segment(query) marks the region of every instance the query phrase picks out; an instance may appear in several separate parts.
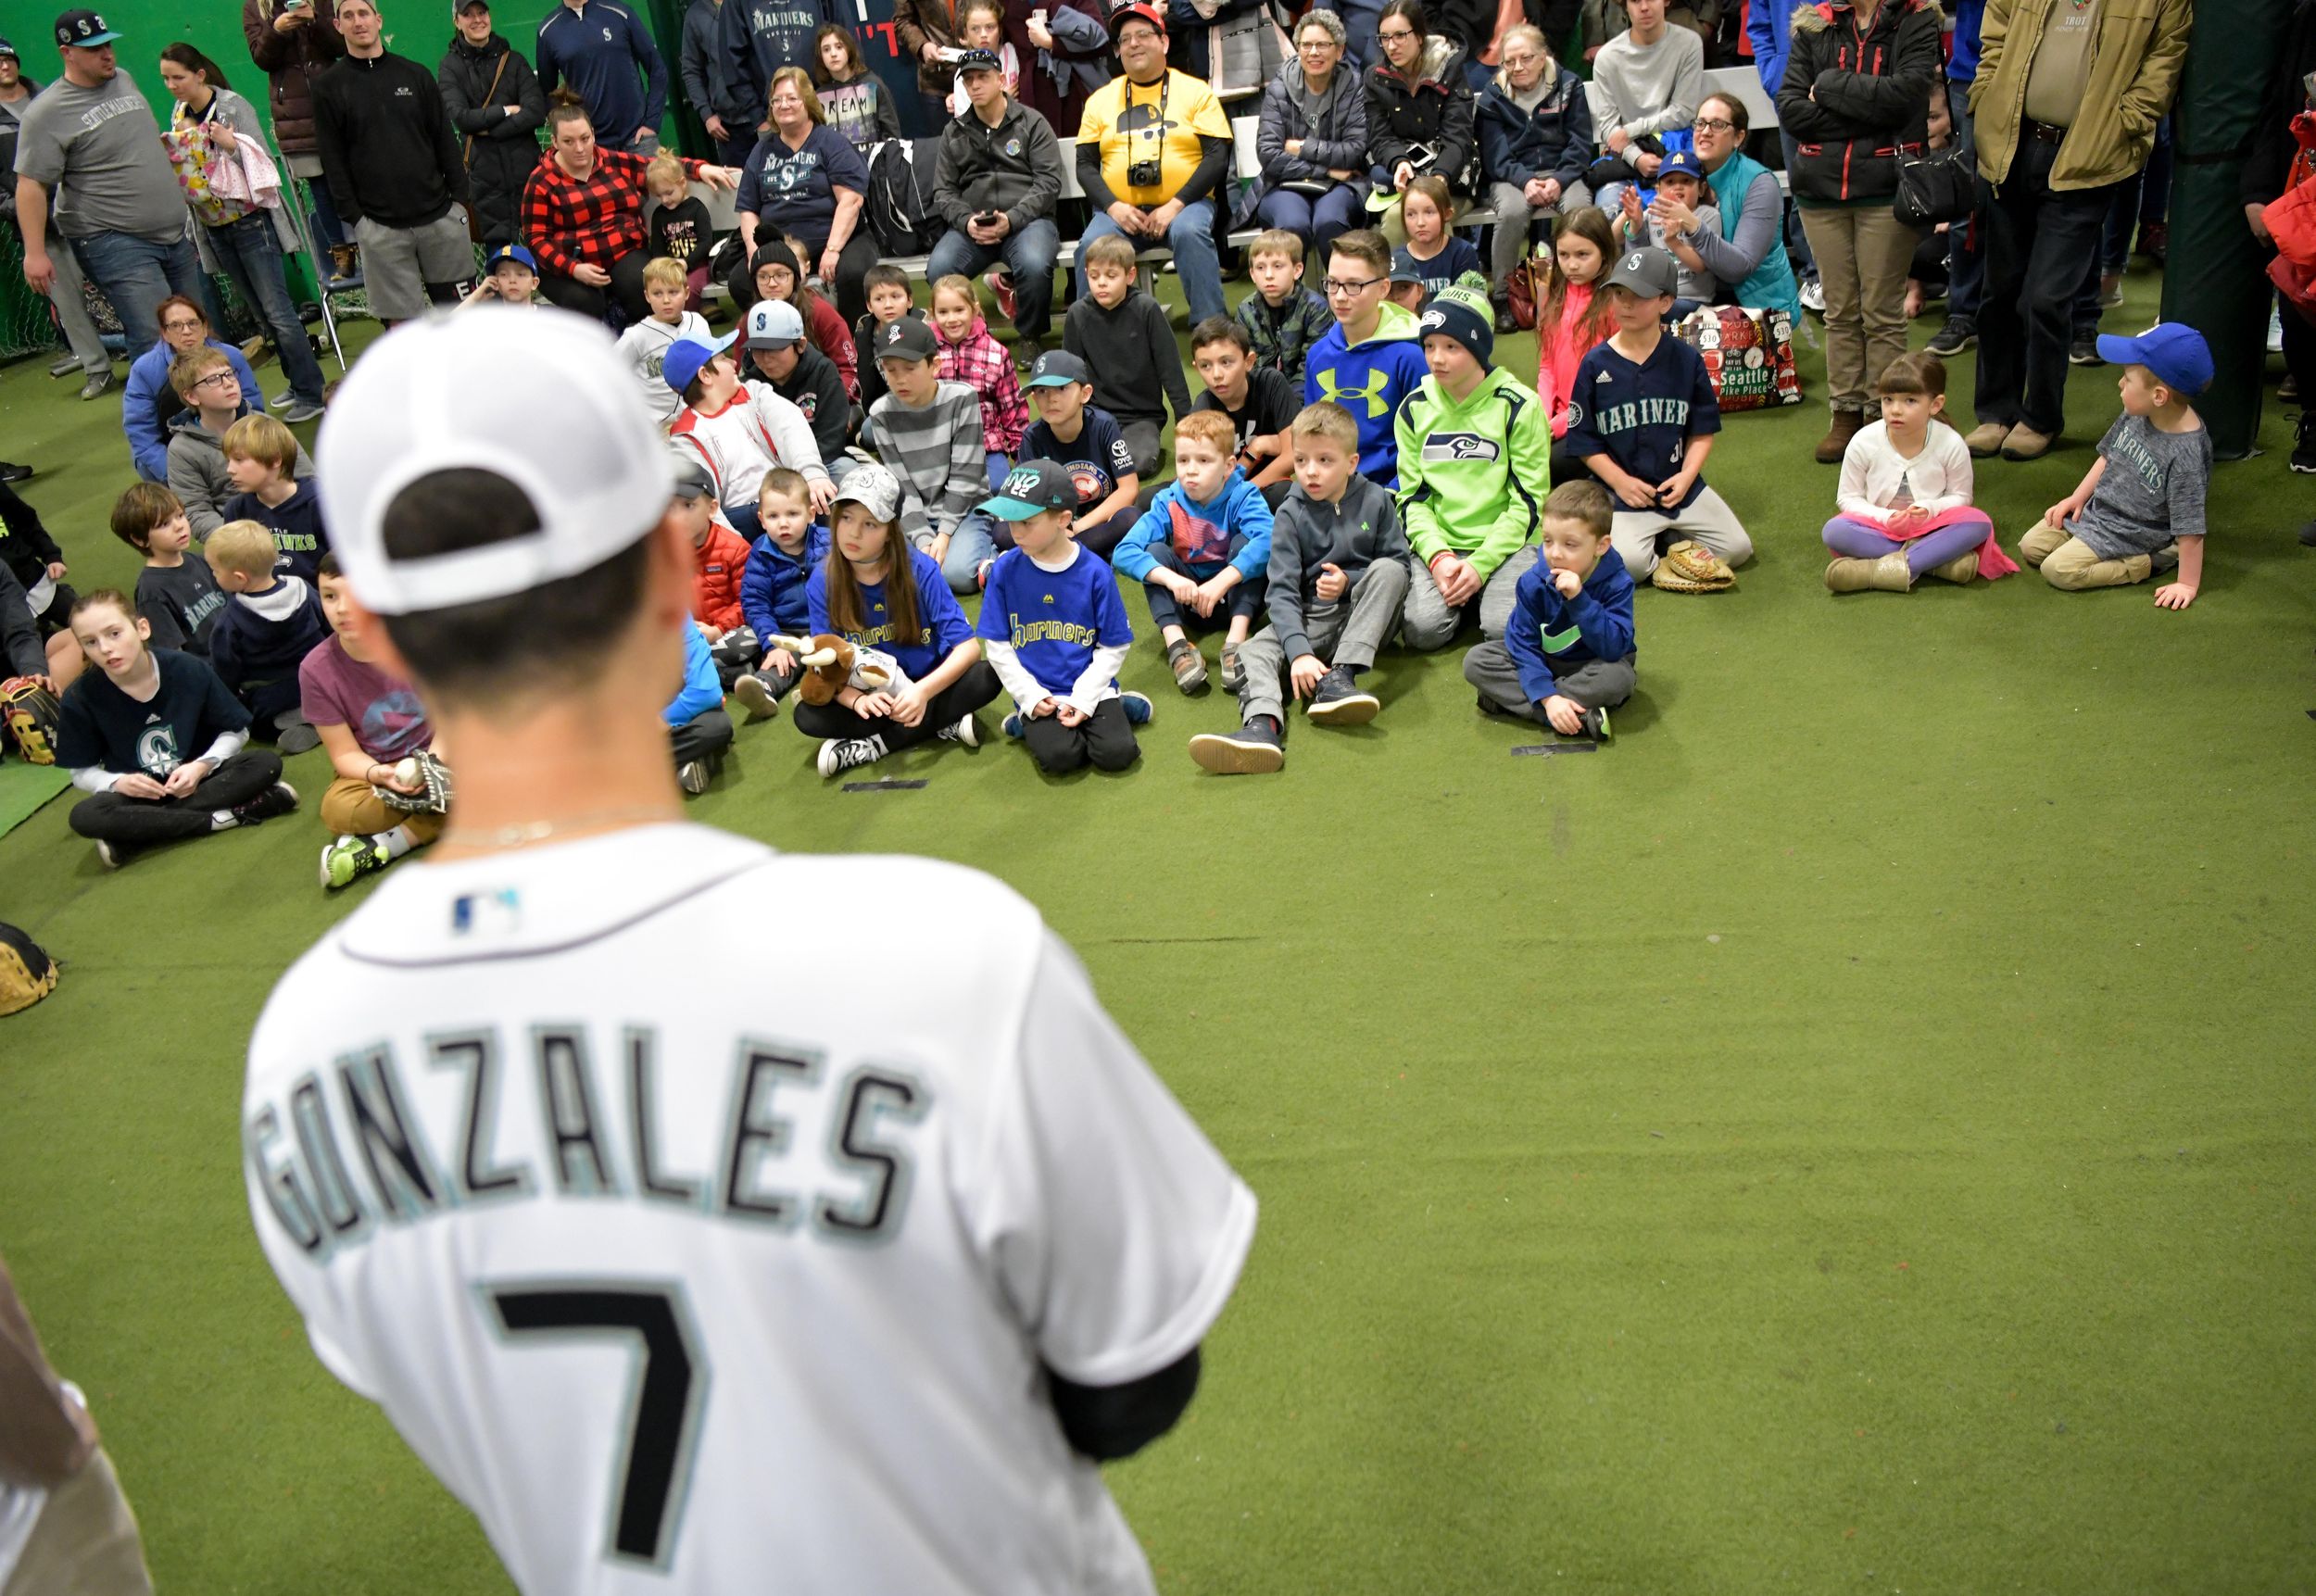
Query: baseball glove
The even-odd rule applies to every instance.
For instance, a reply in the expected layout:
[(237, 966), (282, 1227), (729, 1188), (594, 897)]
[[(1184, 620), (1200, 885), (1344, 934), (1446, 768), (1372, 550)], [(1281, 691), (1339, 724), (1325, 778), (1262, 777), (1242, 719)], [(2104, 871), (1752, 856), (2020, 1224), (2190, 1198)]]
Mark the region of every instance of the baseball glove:
[(1693, 540), (1681, 540), (1667, 550), (1650, 578), (1655, 586), (1668, 591), (1693, 593), (1718, 591), (1734, 586), (1736, 580), (1731, 567), (1704, 546)]
[(374, 794), (388, 806), (403, 811), (420, 813), (447, 813), (454, 792), (450, 768), (429, 749), (401, 760), (398, 773), (415, 776), (422, 787), (416, 795), (372, 784)]
[(18, 676), (0, 684), (0, 717), (4, 717), (7, 738), (18, 753), (30, 763), (54, 766), (56, 760), (55, 743), (60, 718), (60, 704), (56, 694), (42, 677)]

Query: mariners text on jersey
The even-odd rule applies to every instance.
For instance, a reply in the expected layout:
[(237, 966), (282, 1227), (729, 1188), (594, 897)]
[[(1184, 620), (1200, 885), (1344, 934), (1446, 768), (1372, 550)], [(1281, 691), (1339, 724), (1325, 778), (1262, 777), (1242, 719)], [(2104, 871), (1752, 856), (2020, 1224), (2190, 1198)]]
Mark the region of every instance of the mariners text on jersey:
[(1687, 428), (1691, 406), (1687, 397), (1646, 397), (1611, 406), (1595, 411), (1592, 424), (1594, 432), (1607, 434), (1626, 432), (1643, 426), (1667, 426), (1682, 429)]

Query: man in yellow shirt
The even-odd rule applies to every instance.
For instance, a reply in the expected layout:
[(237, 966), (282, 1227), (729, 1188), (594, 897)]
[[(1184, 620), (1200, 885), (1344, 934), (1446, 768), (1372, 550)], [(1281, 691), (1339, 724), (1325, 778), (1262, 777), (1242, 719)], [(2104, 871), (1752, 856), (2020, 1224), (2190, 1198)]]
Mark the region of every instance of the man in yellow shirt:
[[(1111, 26), (1123, 74), (1096, 91), (1087, 102), (1076, 151), (1078, 179), (1097, 212), (1084, 232), (1079, 248), (1106, 233), (1125, 233), (1139, 249), (1164, 244), (1172, 250), (1192, 323), (1226, 313), (1215, 234), (1215, 197), (1227, 170), (1232, 143), (1228, 119), (1208, 82), (1167, 67), (1167, 41), (1163, 10), (1138, 0), (1113, 12)], [(1077, 291), (1087, 292), (1081, 266)]]

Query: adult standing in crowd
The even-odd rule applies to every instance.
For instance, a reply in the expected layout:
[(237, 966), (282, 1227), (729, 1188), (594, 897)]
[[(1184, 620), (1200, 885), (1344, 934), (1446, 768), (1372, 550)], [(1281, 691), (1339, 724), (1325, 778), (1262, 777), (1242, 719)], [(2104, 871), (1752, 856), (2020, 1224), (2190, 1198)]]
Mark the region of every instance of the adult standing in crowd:
[[(868, 181), (867, 166), (849, 140), (826, 125), (824, 109), (805, 69), (792, 66), (774, 70), (770, 96), (771, 127), (756, 145), (739, 180), (736, 206), (749, 278), (735, 280), (751, 284), (760, 232), (768, 225), (774, 237), (788, 235), (805, 245), (807, 273), (833, 286), (839, 311), (848, 322), (856, 321), (866, 310), (863, 277), (879, 258), (875, 239), (862, 222)], [(744, 295), (735, 287), (736, 303), (753, 302), (753, 292)]]
[(1694, 211), (1659, 192), (1650, 209), (1693, 248), (1735, 304), (1751, 308), (1782, 310), (1797, 320), (1802, 313), (1798, 287), (1784, 245), (1784, 197), (1776, 175), (1743, 152), (1749, 132), (1749, 112), (1742, 100), (1714, 92), (1701, 101), (1693, 128), (1693, 152), (1706, 177), (1721, 222), (1718, 235), (1699, 230)]
[(918, 88), (931, 124), (941, 125), (950, 115), (947, 101), (953, 83), (953, 61), (964, 46), (962, 15), (963, 0), (893, 0), (893, 24), (900, 55), (915, 65)]
[(1464, 74), (1465, 48), (1451, 39), (1430, 32), (1429, 15), (1420, 0), (1391, 0), (1384, 8), (1376, 36), (1381, 57), (1365, 77), (1372, 176), (1377, 188), (1398, 192), (1419, 175), (1437, 174), (1460, 194), (1467, 192), (1467, 172), (1476, 150), (1474, 99)]
[(999, 60), (990, 51), (969, 51), (959, 69), (969, 100), (967, 108), (944, 128), (937, 161), (934, 203), (949, 228), (929, 254), (925, 274), (930, 283), (955, 272), (972, 277), (1001, 258), (1010, 274), (1013, 302), (1011, 312), (1020, 341), (1013, 351), (1018, 361), (1033, 360), (1051, 327), (1053, 272), (1060, 245), (1055, 213), (1065, 175), (1057, 137), (1044, 117), (1005, 94)]
[[(1668, 24), (1666, 0), (1628, 0), (1629, 29), (1605, 43), (1594, 58), (1592, 82), (1601, 148), (1606, 154), (1622, 157), (1644, 182), (1653, 179), (1661, 156), (1634, 146), (1637, 141), (1690, 127), (1704, 95), (1702, 43), (1695, 31)], [(1614, 209), (1618, 184), (1605, 184), (1599, 203)], [(1753, 0), (1756, 5), (1778, 6), (1782, 0)]]
[[(642, 156), (600, 148), (587, 111), (569, 88), (558, 92), (546, 118), (550, 145), (533, 169), (522, 193), (520, 231), (538, 262), (540, 293), (555, 305), (601, 321), (615, 303), (625, 323), (640, 322), (648, 315), (642, 275), (648, 257), (645, 218), (648, 161)], [(681, 157), (686, 175), (723, 188), (733, 186), (729, 170)]]
[(253, 64), (267, 73), (274, 138), (294, 176), (308, 184), (312, 198), (314, 240), (331, 258), (334, 288), (355, 285), (359, 262), (324, 178), (312, 105), (312, 82), (346, 54), (336, 21), (334, 0), (243, 0), (242, 32)]
[(1981, 212), (1986, 222), (1985, 278), (1981, 302), (1975, 407), (1979, 423), (1965, 438), (1973, 454), (2030, 461), (2046, 453), (2061, 433), (2073, 302), (2099, 244), (2113, 187), (2147, 159), (2157, 122), (2169, 107), (2185, 60), (2193, 0), (1988, 0), (1981, 31), (1981, 58), (1971, 92)]
[[(77, 363), (85, 376), (80, 397), (94, 400), (108, 388), (112, 380), (111, 358), (86, 309), (82, 279), (77, 258), (68, 247), (52, 251), (55, 278), (48, 297), (69, 350), (68, 358), (52, 368), (52, 375), (61, 376)], [(22, 75), (15, 46), (0, 38), (0, 219), (15, 222), (16, 156), (21, 117), (41, 87)]]
[(339, 0), (336, 15), (347, 55), (313, 82), (313, 100), (323, 166), (339, 215), (350, 222), (362, 254), (367, 295), (371, 312), (389, 324), (421, 315), (430, 295), (450, 301), (475, 269), (466, 218), (452, 207), (472, 203), (467, 173), (435, 78), (422, 64), (384, 50), (382, 18), (372, 0)]
[[(841, 20), (830, 0), (726, 0), (719, 16), (719, 40), (726, 73), (725, 86), (736, 107), (745, 107), (744, 127), (726, 122), (727, 132), (751, 154), (765, 121), (775, 73), (785, 66), (810, 69), (813, 57), (815, 33), (824, 23)], [(897, 5), (895, 15), (896, 33), (905, 41), (906, 27)]]
[(179, 357), (205, 346), (220, 351), (231, 364), (243, 395), (240, 414), (257, 413), (265, 400), (250, 365), (237, 346), (214, 336), (206, 309), (192, 296), (174, 295), (161, 302), (157, 314), (157, 341), (130, 366), (122, 403), (122, 426), (137, 475), (147, 482), (166, 483), (170, 423), (186, 406), (169, 382), (170, 370)]
[(692, 0), (684, 19), (677, 69), (689, 104), (701, 119), (721, 164), (736, 167), (743, 164), (753, 145), (760, 110), (736, 91), (721, 41), (722, 18), (728, 0)]
[(1085, 9), (1047, 0), (1037, 6), (1012, 5), (1006, 8), (1005, 33), (1023, 66), (1017, 98), (1044, 116), (1054, 129), (1080, 127), (1087, 97), (1110, 79), (1111, 33), (1100, 17), (1107, 10), (1094, 0), (1086, 0)]
[(17, 162), (17, 217), (24, 242), (24, 277), (36, 293), (49, 294), (57, 279), (50, 251), (51, 193), (60, 185), (69, 190), (69, 207), (55, 217), (58, 230), (118, 314), (132, 363), (155, 341), (158, 303), (173, 292), (197, 296), (205, 293), (186, 206), (162, 146), (157, 120), (129, 73), (118, 69), (113, 44), (120, 36), (93, 10), (72, 10), (58, 16), (55, 30), (64, 74), (36, 97), (20, 120)]
[[(1977, 343), (1977, 324), (1984, 274), (1986, 226), (1982, 211), (1975, 211), (1966, 223), (1957, 223), (1949, 230), (1948, 288), (1944, 324), (1926, 345), (1927, 351), (1949, 361)], [(1945, 87), (1953, 138), (1967, 158), (1975, 157), (1974, 121), (1969, 104), (1970, 90), (1978, 69), (1985, 0), (1958, 0), (1953, 14)]]
[[(1114, 12), (1111, 22), (1124, 75), (1089, 95), (1076, 146), (1078, 182), (1097, 211), (1082, 234), (1077, 259), (1084, 259), (1084, 245), (1105, 234), (1123, 234), (1139, 249), (1164, 244), (1172, 250), (1192, 325), (1226, 310), (1215, 232), (1215, 195), (1228, 168), (1232, 143), (1228, 121), (1210, 85), (1167, 66), (1165, 19), (1157, 6), (1136, 0)], [(1078, 291), (1086, 292), (1082, 267), (1078, 270)]]
[(1360, 223), (1366, 196), (1368, 133), (1366, 94), (1355, 70), (1344, 68), (1348, 32), (1336, 11), (1318, 7), (1295, 23), (1295, 57), (1283, 62), (1264, 92), (1256, 146), (1261, 168), (1243, 209), (1255, 228), (1286, 230), (1303, 238), (1307, 260), (1325, 260), (1336, 236)]
[[(2316, 0), (2298, 0), (2269, 85), (2240, 181), (2247, 224), (2264, 249), (2275, 244), (2263, 214), (2265, 207), (2281, 197), (2290, 185), (2301, 151), (2290, 127), (2296, 116), (2316, 111)], [(2281, 310), (2283, 355), (2297, 391), (2298, 416), (2290, 468), (2295, 472), (2316, 473), (2316, 326), (2287, 299)], [(2301, 532), (2300, 542), (2316, 545), (2316, 521)]]
[(161, 51), (158, 71), (176, 105), (162, 142), (197, 223), (196, 245), (205, 272), (223, 271), (269, 331), (290, 385), (283, 408), (287, 422), (311, 421), (321, 414), (323, 373), (289, 290), (283, 261), (299, 245), (281, 190), (271, 190), (273, 205), (261, 204), (251, 174), (274, 172), (254, 107), (226, 85), (222, 69), (192, 44), (177, 41)]
[(535, 51), (537, 79), (542, 92), (548, 96), (566, 80), (586, 108), (601, 148), (649, 157), (658, 150), (659, 128), (665, 111), (668, 82), (665, 64), (642, 18), (610, 0), (562, 0), (538, 26)]
[(1580, 82), (1554, 58), (1542, 30), (1523, 22), (1505, 31), (1499, 47), (1500, 72), (1478, 100), (1476, 120), (1487, 195), (1498, 217), (1492, 249), (1492, 276), (1502, 285), (1529, 251), (1535, 221), (1590, 203), (1591, 194), (1583, 179), (1595, 147), (1588, 97)]
[(547, 99), (529, 63), (493, 30), (488, 0), (461, 0), (455, 16), (455, 35), (436, 71), (445, 107), (457, 132), (469, 179), (475, 233), (488, 249), (520, 243), (519, 218), (523, 188), (539, 157), (537, 132), (546, 119)]
[(1850, 440), (1879, 409), (1876, 384), (1888, 363), (1907, 351), (1905, 285), (1920, 235), (1893, 212), (1900, 153), (1926, 149), (1929, 97), (1939, 79), (1942, 56), (1941, 19), (1935, 5), (1922, 0), (1831, 0), (1797, 9), (1778, 102), (1780, 123), (1796, 135), (1801, 164), (1790, 176), (1823, 289), (1830, 427), (1814, 452), (1819, 463), (1840, 464)]

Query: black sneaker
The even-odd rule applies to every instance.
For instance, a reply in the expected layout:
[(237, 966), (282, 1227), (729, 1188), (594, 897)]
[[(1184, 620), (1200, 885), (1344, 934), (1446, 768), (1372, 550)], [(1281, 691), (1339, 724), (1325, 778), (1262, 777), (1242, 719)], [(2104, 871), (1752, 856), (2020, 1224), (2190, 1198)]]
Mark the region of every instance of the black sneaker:
[(2302, 547), (2316, 548), (2316, 520), (2311, 520), (2301, 527), (2297, 539)]
[(2295, 473), (2316, 474), (2316, 410), (2303, 410), (2299, 415), (2295, 445), (2290, 457), (2290, 468)]
[(2096, 333), (2095, 330), (2080, 334), (2071, 340), (2068, 358), (2071, 364), (2082, 367), (2096, 367), (2106, 363), (2096, 349)]
[(126, 843), (101, 838), (94, 845), (96, 854), (101, 863), (108, 870), (120, 870), (133, 857), (136, 850)]
[(1315, 685), (1306, 707), (1307, 718), (1322, 724), (1358, 725), (1372, 721), (1380, 710), (1379, 699), (1358, 687), (1349, 668), (1337, 666), (1328, 670)]
[(1283, 738), (1277, 727), (1265, 717), (1231, 734), (1202, 734), (1190, 739), (1189, 752), (1199, 767), (1217, 774), (1278, 773), (1284, 764)]
[(1583, 733), (1598, 742), (1605, 742), (1611, 739), (1611, 731), (1608, 714), (1605, 709), (1593, 708), (1583, 710), (1581, 718)]
[(287, 782), (277, 782), (254, 798), (229, 811), (238, 825), (254, 825), (295, 811), (298, 803), (298, 795)]
[(847, 771), (874, 762), (885, 757), (887, 750), (882, 735), (855, 739), (831, 739), (824, 741), (816, 760), (818, 773), (824, 778), (832, 778)]
[(1978, 333), (1970, 323), (1951, 319), (1926, 343), (1925, 352), (1945, 359), (1973, 347), (1978, 343)]

